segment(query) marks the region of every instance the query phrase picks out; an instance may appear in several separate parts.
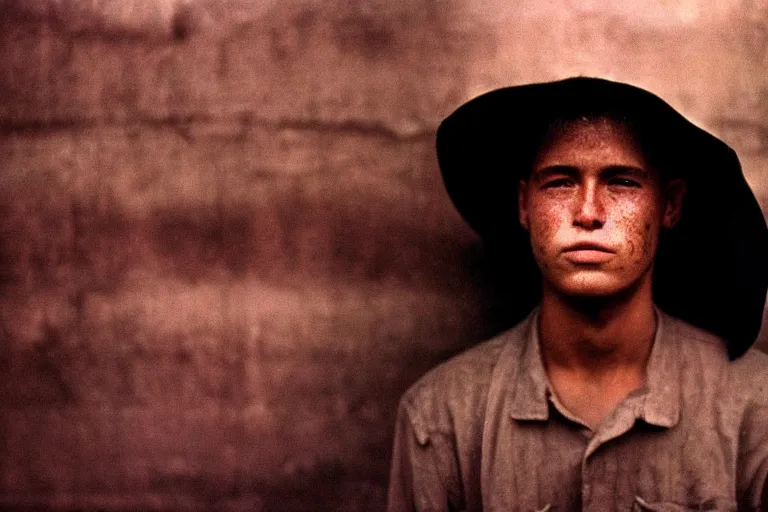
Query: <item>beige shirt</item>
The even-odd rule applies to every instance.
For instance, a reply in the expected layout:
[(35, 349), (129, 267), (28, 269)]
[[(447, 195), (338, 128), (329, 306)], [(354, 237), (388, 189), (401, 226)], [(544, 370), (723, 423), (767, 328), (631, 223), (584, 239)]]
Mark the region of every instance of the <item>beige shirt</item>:
[(645, 388), (629, 395), (593, 433), (559, 403), (550, 386), (540, 357), (536, 310), (528, 318), (509, 331), (462, 354), (430, 371), (403, 395), (398, 413), (389, 491), (389, 510), (395, 512), (412, 510), (600, 511), (768, 510), (768, 356), (754, 350), (730, 363), (723, 342), (717, 337), (661, 312), (647, 370)]

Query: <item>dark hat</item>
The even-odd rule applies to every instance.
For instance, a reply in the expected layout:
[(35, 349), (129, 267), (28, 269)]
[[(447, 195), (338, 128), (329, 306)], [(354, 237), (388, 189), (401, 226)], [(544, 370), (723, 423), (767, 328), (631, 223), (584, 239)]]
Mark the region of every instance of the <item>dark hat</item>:
[(685, 179), (687, 188), (681, 219), (674, 229), (663, 231), (655, 261), (654, 280), (654, 301), (665, 311), (726, 339), (731, 359), (741, 356), (754, 342), (761, 325), (768, 284), (768, 229), (759, 205), (744, 178), (736, 153), (721, 140), (692, 124), (659, 97), (635, 86), (601, 79), (579, 77), (560, 81), (503, 88), (478, 96), (457, 109), (441, 123), (437, 133), (437, 155), (446, 188), (458, 211), (489, 247), (503, 247), (507, 254), (516, 254), (514, 274), (519, 277), (520, 293), (535, 293), (522, 284), (531, 282), (530, 275), (540, 275), (531, 255), (528, 233), (519, 226), (517, 209), (517, 182), (526, 175), (545, 135), (554, 121), (604, 116), (627, 121), (661, 173)]

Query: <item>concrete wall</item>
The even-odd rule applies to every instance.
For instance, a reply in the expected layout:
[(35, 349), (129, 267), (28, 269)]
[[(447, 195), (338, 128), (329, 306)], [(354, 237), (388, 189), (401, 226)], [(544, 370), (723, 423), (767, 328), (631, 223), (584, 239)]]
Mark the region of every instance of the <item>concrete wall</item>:
[(497, 86), (583, 74), (600, 75), (648, 87), (735, 146), (764, 209), (768, 209), (768, 4), (759, 0), (710, 2), (687, 0), (643, 4), (587, 0), (400, 1), (88, 0), (0, 0), (0, 507), (61, 509), (382, 510), (395, 403), (403, 390), (430, 366), (497, 330), (501, 324), (488, 293), (477, 240), (454, 212), (440, 184), (433, 149), (435, 127), (444, 115), (473, 95)]

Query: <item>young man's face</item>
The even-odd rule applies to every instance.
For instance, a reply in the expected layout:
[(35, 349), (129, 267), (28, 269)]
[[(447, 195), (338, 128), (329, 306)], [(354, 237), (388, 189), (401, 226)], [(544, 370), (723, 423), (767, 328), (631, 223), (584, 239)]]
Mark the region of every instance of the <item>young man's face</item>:
[(521, 224), (529, 231), (534, 256), (543, 274), (545, 285), (565, 295), (581, 297), (610, 297), (649, 279), (661, 227), (673, 227), (679, 217), (684, 185), (677, 179), (662, 187), (658, 173), (649, 166), (643, 154), (625, 127), (608, 120), (570, 122), (544, 145), (535, 160), (529, 179), (519, 184), (519, 211)]

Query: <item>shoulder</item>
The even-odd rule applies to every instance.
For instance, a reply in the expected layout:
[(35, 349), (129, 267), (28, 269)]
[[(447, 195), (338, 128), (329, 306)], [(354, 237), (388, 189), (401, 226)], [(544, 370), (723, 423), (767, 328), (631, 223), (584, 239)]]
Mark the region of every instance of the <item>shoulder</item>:
[(400, 409), (409, 416), (418, 436), (419, 432), (425, 437), (431, 433), (449, 433), (460, 427), (476, 422), (482, 423), (488, 391), (494, 370), (503, 348), (509, 344), (520, 344), (524, 322), (464, 352), (433, 368), (408, 389), (400, 401)]
[(665, 317), (667, 332), (677, 341), (675, 348), (680, 356), (679, 376), (670, 376), (679, 379), (682, 389), (683, 420), (697, 435), (685, 434), (702, 442), (713, 433), (728, 447), (737, 466), (736, 483), (740, 506), (738, 510), (763, 510), (759, 505), (762, 493), (768, 491), (768, 395), (768, 355), (753, 349), (733, 361), (729, 360), (725, 340), (673, 317)]
[[(715, 388), (725, 396), (742, 400), (746, 402), (761, 402), (768, 405), (768, 355), (755, 349), (748, 350), (745, 354), (733, 361), (729, 359), (727, 351), (727, 342), (720, 337), (677, 318), (666, 315), (664, 319), (667, 332), (678, 340), (683, 373), (700, 378), (695, 379), (706, 388)], [(685, 375), (681, 376), (685, 381)]]
[[(750, 349), (742, 356), (729, 364), (730, 368), (729, 375), (729, 383), (732, 389), (739, 390), (744, 396), (749, 398), (749, 407), (757, 407), (768, 410), (768, 355), (755, 349)], [(768, 428), (768, 424), (764, 425)]]
[(728, 362), (727, 345), (723, 339), (716, 335), (674, 316), (663, 314), (663, 320), (666, 333), (680, 342), (678, 346), (683, 359), (699, 358), (719, 368), (724, 368)]

